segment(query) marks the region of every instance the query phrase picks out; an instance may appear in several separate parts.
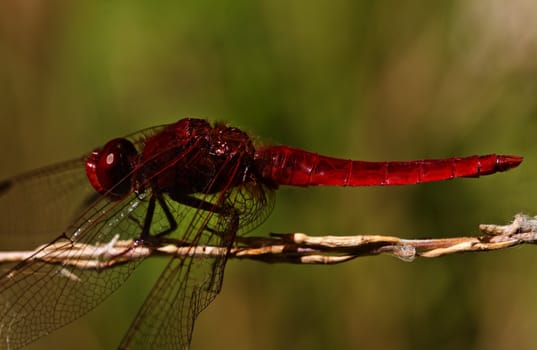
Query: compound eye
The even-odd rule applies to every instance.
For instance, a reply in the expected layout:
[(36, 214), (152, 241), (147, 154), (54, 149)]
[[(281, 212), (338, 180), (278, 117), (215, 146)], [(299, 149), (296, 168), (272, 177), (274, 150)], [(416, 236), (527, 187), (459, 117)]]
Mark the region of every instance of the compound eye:
[(119, 138), (110, 141), (101, 149), (94, 150), (88, 157), (86, 161), (86, 173), (89, 180), (94, 189), (99, 193), (108, 195), (113, 199), (119, 199), (130, 193), (133, 185), (133, 170), (137, 153), (133, 144), (129, 141), (123, 138)]

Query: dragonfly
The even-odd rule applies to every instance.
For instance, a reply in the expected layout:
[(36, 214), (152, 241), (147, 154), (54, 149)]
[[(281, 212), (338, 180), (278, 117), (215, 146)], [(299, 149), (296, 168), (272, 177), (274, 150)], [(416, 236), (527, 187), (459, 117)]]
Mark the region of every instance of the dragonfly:
[[(146, 129), (121, 138), (114, 139), (82, 157), (19, 175), (0, 182), (0, 246), (10, 245), (10, 249), (36, 248), (33, 254), (19, 262), (9, 264), (0, 277), (0, 349), (18, 349), (86, 314), (121, 286), (146, 257), (132, 257), (113, 267), (107, 267), (106, 247), (119, 241), (127, 243), (113, 252), (113, 259), (125, 257), (140, 247), (156, 248), (172, 243), (187, 250), (202, 246), (220, 246), (220, 253), (209, 255), (184, 254), (168, 257), (164, 268), (119, 345), (119, 349), (185, 349), (189, 347), (196, 317), (206, 308), (221, 290), (225, 265), (229, 251), (238, 239), (260, 225), (269, 215), (273, 206), (275, 190), (280, 186), (382, 186), (415, 184), (464, 177), (478, 177), (508, 170), (518, 166), (524, 158), (513, 155), (490, 155), (407, 161), (375, 162), (334, 158), (283, 145), (254, 145), (253, 139), (240, 128), (196, 118), (185, 118), (171, 124)], [(93, 254), (101, 263), (92, 265), (85, 257)], [(46, 243), (42, 237), (56, 237)]]

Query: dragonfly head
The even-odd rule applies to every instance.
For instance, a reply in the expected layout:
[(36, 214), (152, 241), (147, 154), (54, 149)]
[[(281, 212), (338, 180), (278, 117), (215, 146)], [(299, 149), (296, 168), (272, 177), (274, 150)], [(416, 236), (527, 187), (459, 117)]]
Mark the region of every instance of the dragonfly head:
[(118, 138), (110, 141), (101, 149), (95, 149), (88, 157), (86, 161), (86, 173), (89, 180), (94, 189), (100, 193), (108, 196), (112, 199), (119, 199), (131, 192), (133, 181), (133, 171), (137, 154), (138, 154), (133, 144), (125, 138)]

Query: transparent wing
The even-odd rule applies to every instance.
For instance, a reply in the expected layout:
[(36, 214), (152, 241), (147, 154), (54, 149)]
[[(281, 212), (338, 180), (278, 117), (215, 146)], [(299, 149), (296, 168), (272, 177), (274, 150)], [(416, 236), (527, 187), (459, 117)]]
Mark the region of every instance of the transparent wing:
[[(102, 268), (94, 264), (97, 260), (106, 262), (107, 244), (120, 240), (136, 239), (140, 234), (141, 230), (139, 222), (143, 222), (147, 208), (147, 201), (133, 193), (130, 197), (120, 202), (111, 202), (104, 198), (98, 201), (58, 238), (38, 251), (35, 255), (44, 254), (41, 259), (27, 259), (0, 277), (0, 349), (11, 349), (18, 348), (76, 319), (96, 306), (122, 284), (141, 260), (132, 260), (110, 269)], [(133, 247), (126, 245), (123, 252), (114, 252), (119, 256)], [(56, 259), (59, 263), (48, 262)], [(75, 245), (83, 250), (74, 249)], [(94, 257), (87, 260), (87, 256)]]
[[(96, 261), (85, 261), (80, 254), (92, 256), (105, 244), (115, 239), (124, 240), (138, 237), (141, 231), (140, 224), (144, 219), (147, 203), (143, 196), (132, 194), (120, 202), (110, 202), (107, 198), (96, 193), (87, 180), (84, 165), (86, 157), (29, 172), (0, 182), (0, 246), (3, 251), (18, 250), (30, 251), (47, 242), (36, 254), (42, 255), (42, 260), (30, 259), (16, 265), (12, 263), (2, 263), (0, 277), (0, 349), (20, 347), (74, 320), (97, 305), (124, 281), (138, 262), (134, 261), (111, 270), (100, 270), (89, 267)], [(70, 263), (66, 265), (46, 262), (61, 259)], [(82, 251), (73, 247), (85, 247)]]
[[(226, 253), (211, 256), (179, 256), (171, 258), (131, 326), (120, 347), (124, 349), (145, 349), (149, 348), (168, 349), (185, 349), (189, 344), (195, 318), (214, 298), (220, 290), (225, 265)], [(190, 216), (179, 224), (178, 230), (181, 234), (181, 240), (187, 241), (190, 248), (204, 246), (229, 247), (233, 241), (232, 236), (235, 229), (230, 222), (230, 218), (210, 211), (193, 210)], [(176, 203), (168, 201), (169, 208), (176, 208)]]
[[(28, 250), (50, 241), (56, 237), (78, 218), (83, 211), (97, 200), (99, 196), (92, 187), (87, 178), (85, 170), (85, 163), (87, 155), (77, 159), (53, 165), (15, 176), (9, 179), (0, 180), (0, 246), (4, 250)], [(140, 149), (145, 139), (159, 132), (165, 126), (158, 126), (133, 133), (127, 137)], [(7, 264), (1, 267), (6, 268)]]
[(39, 245), (50, 241), (54, 238), (76, 219), (89, 203), (84, 202), (95, 200), (94, 192), (86, 177), (84, 167), (84, 159), (80, 158), (17, 176), (0, 182), (0, 245), (2, 249), (19, 250), (34, 249)]
[[(261, 185), (247, 184), (212, 195), (201, 195), (197, 197), (205, 203), (211, 203), (212, 210), (203, 210), (199, 208), (190, 211), (190, 215), (180, 222), (177, 231), (182, 242), (186, 242), (191, 249), (206, 247), (221, 247), (220, 254), (211, 254), (190, 256), (184, 255), (171, 258), (143, 305), (120, 346), (121, 349), (188, 349), (190, 342), (195, 320), (199, 313), (209, 305), (219, 292), (221, 288), (227, 254), (233, 243), (237, 232), (247, 231), (260, 224), (269, 214), (273, 203), (273, 192)], [(183, 206), (168, 200), (165, 205), (177, 216), (184, 214)]]

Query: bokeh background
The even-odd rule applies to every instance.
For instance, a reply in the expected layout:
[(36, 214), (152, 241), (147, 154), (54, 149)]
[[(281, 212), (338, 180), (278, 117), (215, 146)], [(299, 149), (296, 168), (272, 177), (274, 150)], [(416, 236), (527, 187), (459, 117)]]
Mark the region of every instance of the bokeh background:
[[(478, 223), (507, 223), (517, 211), (537, 215), (534, 195), (537, 190), (537, 151), (535, 145), (537, 122), (537, 5), (532, 0), (420, 2), (334, 0), (329, 2), (293, 1), (170, 1), (157, 3), (145, 1), (7, 1), (0, 2), (0, 177), (81, 155), (108, 139), (191, 115), (225, 121), (249, 131), (259, 142), (282, 143), (336, 156), (370, 160), (397, 160), (493, 153), (522, 154), (526, 160), (518, 170), (495, 176), (397, 188), (280, 188), (273, 216), (252, 234), (299, 231), (314, 235), (379, 233), (414, 237), (476, 235)], [(537, 247), (522, 247), (500, 252), (462, 255), (406, 263), (389, 256), (363, 258), (337, 266), (297, 266), (238, 261), (228, 262), (222, 293), (197, 320), (191, 349), (534, 349), (537, 326)], [(148, 262), (116, 293), (88, 315), (32, 345), (31, 349), (60, 348), (94, 349), (116, 347), (156, 277), (162, 262)]]

